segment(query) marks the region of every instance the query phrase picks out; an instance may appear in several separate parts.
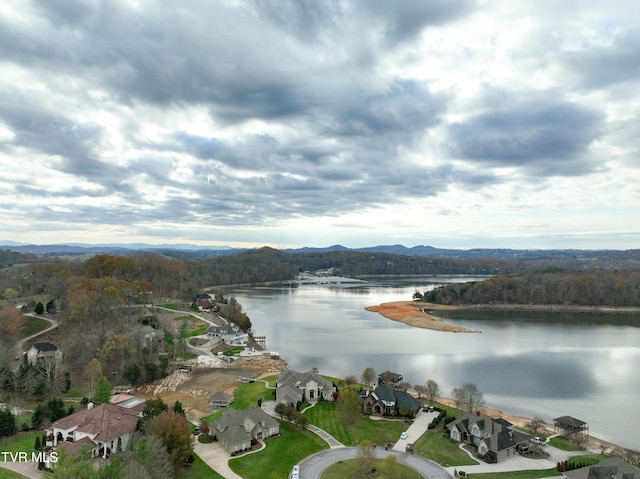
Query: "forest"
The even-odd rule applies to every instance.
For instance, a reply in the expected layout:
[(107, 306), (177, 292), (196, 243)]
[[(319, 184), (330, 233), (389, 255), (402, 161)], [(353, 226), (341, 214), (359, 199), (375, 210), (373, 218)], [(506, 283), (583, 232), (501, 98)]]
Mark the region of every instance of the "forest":
[(496, 275), (482, 281), (452, 284), (437, 288), (429, 292), (417, 293), (414, 298), (428, 302), (452, 305), (487, 304), (534, 304), (584, 306), (640, 307), (640, 269), (620, 270), (603, 270), (599, 269), (573, 270), (554, 268), (546, 268), (512, 275)]

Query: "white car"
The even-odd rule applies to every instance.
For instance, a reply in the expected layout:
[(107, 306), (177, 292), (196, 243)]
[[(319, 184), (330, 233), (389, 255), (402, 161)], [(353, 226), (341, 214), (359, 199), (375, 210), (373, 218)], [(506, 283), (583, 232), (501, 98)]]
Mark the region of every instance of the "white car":
[(405, 440), (406, 438), (407, 440), (408, 434), (406, 431), (401, 433), (400, 439)]

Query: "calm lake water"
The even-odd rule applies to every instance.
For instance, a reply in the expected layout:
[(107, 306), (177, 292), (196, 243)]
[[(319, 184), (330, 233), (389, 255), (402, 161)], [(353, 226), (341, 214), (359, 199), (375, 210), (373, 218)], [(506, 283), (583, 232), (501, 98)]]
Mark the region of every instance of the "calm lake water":
[(457, 279), (394, 278), (373, 280), (365, 285), (354, 287), (305, 286), (297, 288), (277, 287), (246, 287), (232, 292), (250, 318), (257, 334), (267, 335), (267, 348), (279, 352), (292, 369), (303, 370), (318, 367), (321, 373), (342, 377), (352, 374), (359, 378), (364, 368), (371, 366), (379, 373), (388, 370), (400, 373), (412, 384), (423, 384), (428, 379), (435, 379), (446, 394), (466, 381), (475, 383), (484, 394), (487, 405), (509, 413), (549, 420), (562, 415), (571, 415), (587, 422), (592, 435), (635, 449), (640, 448), (640, 315), (615, 315), (587, 313), (562, 314), (511, 312), (455, 312), (447, 314), (447, 321), (483, 332), (480, 333), (446, 333), (410, 327), (367, 311), (364, 307), (385, 302), (410, 299), (416, 290), (423, 292), (447, 281), (461, 281)]

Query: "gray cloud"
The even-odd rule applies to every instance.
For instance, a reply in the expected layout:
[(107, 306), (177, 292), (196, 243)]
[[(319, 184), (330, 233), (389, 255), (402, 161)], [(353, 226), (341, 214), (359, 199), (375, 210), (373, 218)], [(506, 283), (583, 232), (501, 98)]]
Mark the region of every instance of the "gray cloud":
[(453, 153), (460, 157), (505, 166), (521, 167), (535, 174), (548, 176), (559, 175), (581, 175), (592, 171), (600, 165), (584, 155), (592, 142), (598, 139), (602, 133), (603, 119), (600, 113), (572, 103), (548, 100), (540, 103), (531, 101), (519, 102), (506, 108), (498, 107), (486, 112), (475, 115), (464, 121), (453, 123), (449, 129)]

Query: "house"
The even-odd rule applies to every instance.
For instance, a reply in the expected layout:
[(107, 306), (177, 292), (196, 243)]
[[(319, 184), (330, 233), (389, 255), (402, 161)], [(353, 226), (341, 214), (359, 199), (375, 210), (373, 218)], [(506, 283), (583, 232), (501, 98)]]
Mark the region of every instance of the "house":
[(214, 297), (212, 295), (205, 293), (196, 295), (194, 299), (192, 306), (196, 307), (201, 311), (212, 311), (216, 309), (217, 304)]
[(324, 378), (314, 371), (304, 372), (299, 372), (292, 370), (285, 370), (280, 373), (276, 382), (276, 402), (294, 405), (299, 401), (305, 401), (314, 402), (320, 399), (333, 402), (335, 389), (333, 382)]
[(562, 416), (554, 419), (554, 429), (556, 433), (561, 435), (570, 440), (574, 440), (578, 441), (587, 437), (588, 435), (588, 426), (586, 422), (569, 416)]
[(394, 387), (398, 386), (403, 380), (403, 375), (389, 371), (386, 371), (378, 375), (378, 385), (382, 385), (385, 384)]
[(62, 352), (55, 344), (48, 342), (34, 342), (31, 347), (26, 353), (28, 362), (35, 365), (39, 361), (44, 361), (53, 360), (58, 364), (62, 359)]
[(210, 396), (209, 403), (212, 409), (222, 408), (228, 406), (232, 398), (232, 396), (224, 392), (220, 391)]
[(503, 419), (494, 419), (488, 416), (479, 416), (471, 414), (467, 414), (447, 425), (451, 440), (465, 443), (475, 446), (479, 455), (485, 457), (491, 462), (498, 462), (506, 458), (528, 450), (533, 436), (523, 432), (513, 429), (513, 424)]
[(406, 409), (410, 410), (415, 414), (421, 406), (419, 401), (404, 391), (393, 388), (385, 384), (381, 384), (372, 391), (364, 391), (363, 408), (364, 412), (375, 416), (394, 416), (399, 415), (401, 409)]
[(103, 404), (96, 407), (79, 411), (55, 422), (46, 430), (46, 445), (56, 448), (63, 447), (71, 454), (75, 452), (83, 445), (87, 445), (93, 457), (107, 457), (114, 451), (126, 449), (132, 436), (135, 431), (138, 420), (141, 414), (136, 408), (128, 408), (113, 404)]
[(640, 479), (640, 468), (634, 466), (617, 457), (611, 457), (601, 461), (597, 464), (590, 466), (564, 472), (565, 476), (570, 479)]
[(248, 334), (242, 332), (241, 328), (235, 324), (231, 323), (224, 326), (213, 326), (208, 329), (208, 337), (215, 342), (215, 338), (222, 341), (229, 345), (240, 345), (248, 343)]
[(215, 435), (218, 440), (230, 454), (238, 453), (251, 448), (253, 443), (260, 439), (265, 439), (279, 434), (279, 423), (272, 417), (260, 408), (256, 407), (248, 410), (237, 410), (232, 408), (225, 410), (221, 417), (212, 424), (211, 429), (211, 435)]

